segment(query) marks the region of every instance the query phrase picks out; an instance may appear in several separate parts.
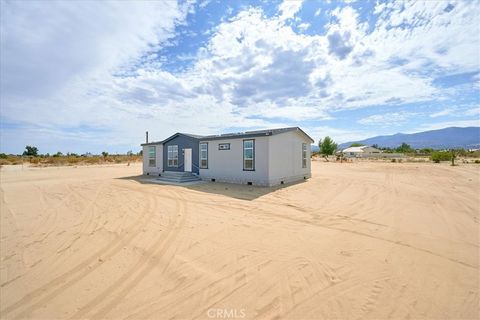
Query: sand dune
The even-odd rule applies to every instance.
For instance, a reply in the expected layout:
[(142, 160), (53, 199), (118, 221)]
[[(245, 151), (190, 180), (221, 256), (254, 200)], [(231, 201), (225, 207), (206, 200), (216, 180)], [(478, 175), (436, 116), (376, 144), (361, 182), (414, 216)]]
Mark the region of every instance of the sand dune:
[(480, 166), (464, 165), (456, 167), (429, 164), (353, 163), (345, 164), (313, 162), (313, 179), (305, 183), (271, 189), (215, 183), (181, 187), (146, 183), (137, 179), (142, 167), (121, 165), (89, 167), (1, 169), (1, 219), (0, 318), (179, 319), (246, 318), (322, 319), (479, 318), (479, 254)]

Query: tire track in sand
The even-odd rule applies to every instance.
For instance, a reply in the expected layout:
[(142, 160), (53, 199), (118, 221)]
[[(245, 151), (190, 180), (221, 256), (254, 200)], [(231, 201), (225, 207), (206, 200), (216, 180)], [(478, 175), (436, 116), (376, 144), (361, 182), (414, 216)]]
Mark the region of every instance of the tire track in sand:
[[(131, 292), (133, 288), (137, 286), (158, 264), (159, 260), (171, 246), (179, 234), (186, 222), (186, 202), (180, 194), (175, 192), (176, 210), (175, 214), (177, 218), (171, 222), (167, 233), (162, 233), (148, 249), (146, 255), (143, 257), (132, 267), (113, 283), (73, 315), (70, 319), (89, 318), (94, 318), (98, 319), (105, 318), (105, 315), (123, 300), (126, 295)], [(99, 310), (89, 317), (85, 315), (92, 312), (99, 305), (111, 296), (114, 296), (108, 303)]]
[[(14, 317), (21, 318), (27, 317), (32, 312), (50, 301), (62, 292), (88, 275), (93, 272), (102, 265), (102, 261), (98, 261), (98, 257), (101, 256), (106, 259), (114, 255), (121, 250), (124, 246), (132, 241), (138, 234), (141, 229), (146, 226), (153, 216), (153, 212), (150, 207), (153, 205), (150, 197), (147, 205), (143, 211), (141, 217), (133, 223), (124, 231), (128, 236), (124, 238), (118, 236), (106, 245), (68, 271), (55, 278), (44, 285), (28, 293), (22, 298), (11, 305), (0, 311), (3, 317), (39, 298), (38, 301), (28, 306)], [(156, 198), (153, 198), (154, 207), (157, 207)], [(90, 269), (87, 267), (93, 263)]]
[(277, 218), (286, 220), (318, 227), (333, 230), (349, 233), (359, 236), (370, 238), (376, 240), (387, 242), (395, 245), (404, 247), (419, 251), (463, 266), (466, 267), (478, 270), (478, 265), (474, 265), (457, 259), (434, 252), (430, 250), (412, 245), (407, 243), (400, 240), (395, 240), (386, 238), (379, 236), (373, 235), (358, 231), (319, 223), (315, 223), (315, 222), (305, 218), (299, 218), (291, 217), (280, 214), (262, 210), (258, 209), (255, 211), (256, 215), (268, 217), (273, 218)]

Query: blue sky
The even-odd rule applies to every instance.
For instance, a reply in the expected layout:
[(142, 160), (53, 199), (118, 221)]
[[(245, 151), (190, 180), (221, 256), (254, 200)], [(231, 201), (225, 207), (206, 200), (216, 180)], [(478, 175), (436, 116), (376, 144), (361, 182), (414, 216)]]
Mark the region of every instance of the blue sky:
[(138, 151), (147, 129), (152, 140), (160, 140), (177, 131), (201, 134), (210, 134), (299, 125), (316, 140), (328, 134), (339, 143), (378, 135), (415, 132), (452, 126), (480, 126), (480, 4), (476, 1), (303, 1), (203, 1), (69, 2), (1, 1), (1, 93), (0, 152), (21, 153), (26, 145), (35, 145), (43, 152), (114, 152)]

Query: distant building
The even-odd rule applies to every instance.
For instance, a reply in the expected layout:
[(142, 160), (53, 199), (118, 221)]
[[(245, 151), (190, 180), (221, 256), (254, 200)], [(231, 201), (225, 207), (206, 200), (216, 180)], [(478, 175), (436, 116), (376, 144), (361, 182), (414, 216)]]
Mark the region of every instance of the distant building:
[(343, 155), (347, 157), (360, 157), (364, 158), (373, 157), (377, 157), (381, 156), (382, 152), (382, 151), (376, 148), (369, 146), (359, 146), (357, 147), (350, 147), (343, 150), (342, 151)]

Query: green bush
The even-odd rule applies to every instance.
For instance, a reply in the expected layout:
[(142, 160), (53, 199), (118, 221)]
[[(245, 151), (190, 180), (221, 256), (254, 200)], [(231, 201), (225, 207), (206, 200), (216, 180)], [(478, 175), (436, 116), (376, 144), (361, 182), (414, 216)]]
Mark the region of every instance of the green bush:
[(430, 157), (433, 162), (438, 163), (441, 161), (451, 161), (452, 157), (452, 153), (448, 151), (437, 151), (432, 153), (431, 157)]
[(473, 162), (476, 164), (480, 164), (480, 159), (479, 161), (478, 159)]

